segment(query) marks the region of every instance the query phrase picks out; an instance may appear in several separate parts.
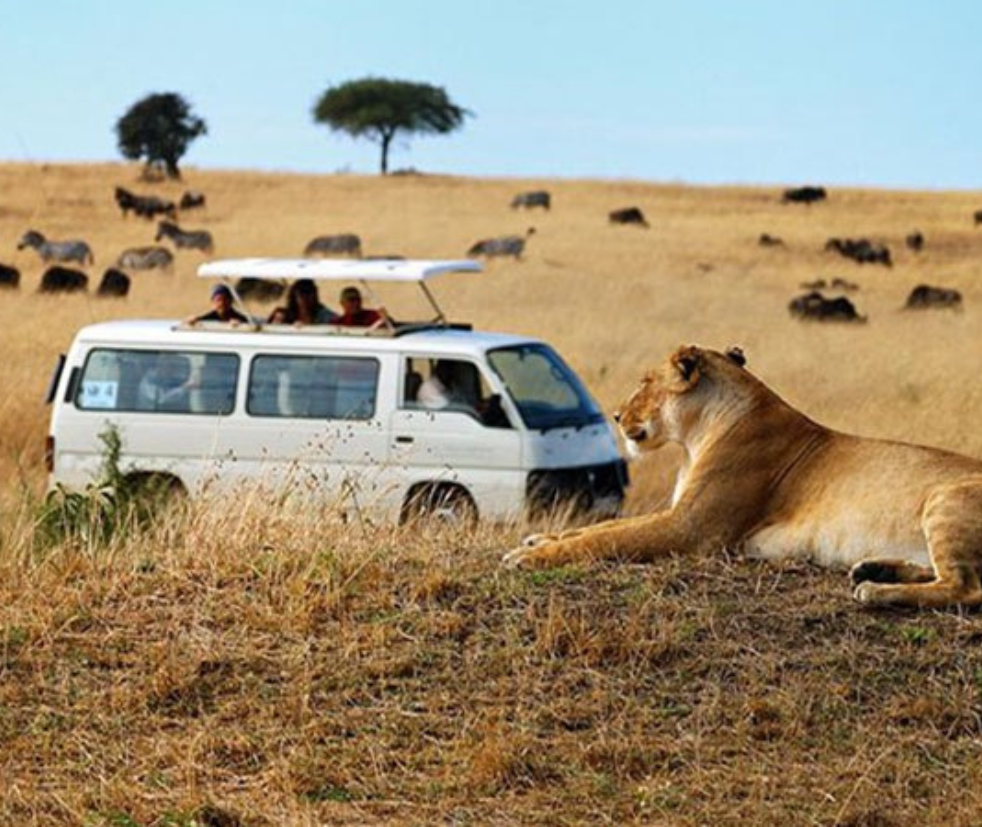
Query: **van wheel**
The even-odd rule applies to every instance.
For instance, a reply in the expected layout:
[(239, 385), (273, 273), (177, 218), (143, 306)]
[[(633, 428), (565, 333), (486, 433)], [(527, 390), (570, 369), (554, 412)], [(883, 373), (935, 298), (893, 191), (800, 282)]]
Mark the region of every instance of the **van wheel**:
[(467, 491), (461, 487), (450, 485), (416, 486), (408, 496), (402, 510), (402, 523), (428, 523), (449, 528), (470, 528), (476, 525), (478, 518), (477, 508)]
[(186, 502), (188, 493), (179, 478), (169, 474), (149, 473), (141, 473), (128, 475), (125, 480), (134, 499), (138, 502), (141, 509), (151, 515), (170, 508), (177, 507)]

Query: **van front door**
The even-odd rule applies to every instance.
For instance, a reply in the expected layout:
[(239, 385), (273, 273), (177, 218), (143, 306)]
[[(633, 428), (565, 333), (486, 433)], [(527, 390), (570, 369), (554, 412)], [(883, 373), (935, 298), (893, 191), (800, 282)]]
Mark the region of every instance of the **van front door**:
[(389, 468), (406, 482), (407, 490), (424, 483), (453, 483), (467, 490), (482, 517), (502, 517), (520, 510), (524, 504), (526, 477), (522, 465), (522, 436), (513, 423), (518, 418), (503, 407), (503, 403), (477, 365), (469, 361), (415, 356), (404, 359), (400, 404), (391, 416)]

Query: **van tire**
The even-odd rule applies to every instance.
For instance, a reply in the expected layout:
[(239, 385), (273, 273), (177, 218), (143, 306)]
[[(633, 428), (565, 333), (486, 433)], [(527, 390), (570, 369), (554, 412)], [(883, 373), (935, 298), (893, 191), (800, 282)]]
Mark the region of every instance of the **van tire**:
[(141, 472), (127, 475), (125, 481), (135, 499), (139, 500), (142, 504), (155, 512), (177, 506), (187, 501), (187, 490), (179, 478), (171, 474), (151, 472)]
[(413, 485), (403, 504), (400, 522), (404, 524), (430, 523), (451, 528), (472, 528), (478, 523), (478, 510), (467, 489), (459, 485), (443, 483), (424, 484)]

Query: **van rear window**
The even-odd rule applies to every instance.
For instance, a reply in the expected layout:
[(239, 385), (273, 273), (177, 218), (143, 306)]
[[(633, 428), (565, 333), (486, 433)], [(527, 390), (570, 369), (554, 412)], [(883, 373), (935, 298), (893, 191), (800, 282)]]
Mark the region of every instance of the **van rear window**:
[(164, 350), (93, 349), (88, 355), (75, 396), (75, 405), (82, 410), (226, 415), (233, 410), (240, 358), (234, 354)]
[(360, 420), (372, 418), (375, 411), (379, 365), (377, 360), (367, 358), (260, 355), (253, 359), (248, 390), (247, 412), (254, 416)]

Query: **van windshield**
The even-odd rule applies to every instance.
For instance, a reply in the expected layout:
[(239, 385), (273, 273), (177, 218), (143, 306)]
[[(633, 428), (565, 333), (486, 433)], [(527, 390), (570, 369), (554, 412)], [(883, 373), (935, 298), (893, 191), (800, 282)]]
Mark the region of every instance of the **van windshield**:
[(537, 343), (497, 349), (488, 353), (488, 360), (493, 369), (503, 381), (528, 429), (545, 430), (567, 427), (580, 427), (604, 420), (602, 413), (579, 379), (555, 351), (545, 345)]

